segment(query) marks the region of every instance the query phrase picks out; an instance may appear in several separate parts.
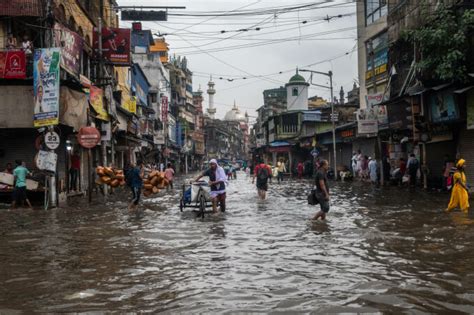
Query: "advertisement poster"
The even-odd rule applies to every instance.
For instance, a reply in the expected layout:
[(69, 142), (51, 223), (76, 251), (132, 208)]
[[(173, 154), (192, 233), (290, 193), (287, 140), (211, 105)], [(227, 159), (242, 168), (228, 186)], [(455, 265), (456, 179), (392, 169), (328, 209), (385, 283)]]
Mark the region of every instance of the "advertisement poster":
[(129, 112), (135, 114), (136, 114), (136, 99), (135, 97), (131, 97), (130, 99), (125, 101), (123, 105), (123, 108)]
[(44, 48), (42, 49), (35, 49), (34, 56), (34, 67), (33, 71), (34, 83), (34, 127), (40, 127), (53, 125), (57, 125), (59, 118), (60, 74), (60, 48)]
[(457, 105), (455, 102), (452, 91), (444, 91), (446, 92), (441, 92), (431, 95), (429, 99), (431, 111), (431, 117), (433, 122), (441, 122), (457, 120), (459, 117)]
[(380, 92), (381, 93), (370, 94), (366, 96), (367, 109), (368, 108), (373, 108), (377, 115), (377, 119), (379, 124), (384, 125), (384, 124), (388, 124), (388, 120), (387, 109), (385, 105), (378, 105), (381, 103), (388, 100), (388, 93)]
[(161, 111), (162, 117), (162, 121), (165, 125), (167, 123), (168, 117), (168, 97), (166, 96), (162, 96), (162, 107)]
[(474, 90), (471, 89), (466, 95), (466, 99), (467, 117), (467, 129), (474, 129)]
[(83, 48), (84, 42), (82, 38), (76, 33), (71, 31), (65, 27), (60, 24), (56, 23), (54, 26), (54, 41), (55, 47), (61, 47), (61, 62), (60, 64), (62, 68), (72, 75), (78, 77), (80, 73), (81, 65), (81, 55)]
[(95, 86), (91, 86), (90, 88), (89, 97), (90, 104), (91, 104), (97, 114), (97, 118), (102, 119), (100, 120), (108, 121), (109, 117), (107, 112), (104, 107), (103, 96), (103, 90)]
[(5, 79), (26, 79), (26, 56), (24, 51), (19, 50), (17, 51), (4, 51), (0, 52), (0, 78)]
[[(119, 65), (130, 66), (130, 53), (131, 31), (130, 29), (112, 28), (102, 28), (102, 57), (107, 61), (115, 65)], [(98, 36), (97, 32), (94, 32), (93, 39), (94, 47), (93, 47), (96, 52), (99, 48), (98, 40)]]
[(373, 134), (378, 132), (378, 118), (375, 109), (370, 109), (368, 110), (364, 109), (360, 109), (357, 111), (358, 133), (359, 134)]

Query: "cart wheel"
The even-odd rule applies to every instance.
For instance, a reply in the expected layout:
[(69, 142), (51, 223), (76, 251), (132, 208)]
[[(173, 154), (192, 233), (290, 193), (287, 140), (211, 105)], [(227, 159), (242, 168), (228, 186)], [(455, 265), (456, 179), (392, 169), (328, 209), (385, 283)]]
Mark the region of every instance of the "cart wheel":
[(180, 202), (179, 207), (181, 212), (182, 212), (184, 207), (184, 202), (182, 197), (180, 200)]
[(206, 202), (204, 196), (201, 196), (200, 199), (199, 210), (200, 208), (200, 215), (203, 219), (204, 218), (204, 214), (206, 206)]

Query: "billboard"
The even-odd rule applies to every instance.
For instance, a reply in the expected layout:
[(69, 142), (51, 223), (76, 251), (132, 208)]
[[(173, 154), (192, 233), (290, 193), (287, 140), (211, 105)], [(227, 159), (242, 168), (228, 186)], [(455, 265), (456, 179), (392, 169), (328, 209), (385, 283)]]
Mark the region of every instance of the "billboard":
[[(131, 61), (130, 58), (131, 29), (113, 28), (102, 28), (102, 58), (107, 62), (116, 65), (130, 66)], [(93, 47), (95, 51), (99, 52), (98, 36), (97, 32), (94, 32), (93, 39)]]
[(431, 116), (432, 122), (443, 122), (456, 120), (459, 118), (459, 114), (456, 102), (455, 102), (452, 90), (440, 92), (430, 95), (429, 101), (431, 112)]
[(378, 117), (376, 111), (372, 108), (370, 109), (360, 109), (357, 111), (358, 133), (359, 134), (373, 134), (378, 132)]
[(150, 10), (152, 11), (134, 10), (122, 10), (121, 13), (121, 20), (124, 21), (167, 21), (167, 12), (165, 11), (156, 11)]
[(34, 56), (34, 67), (33, 71), (34, 87), (34, 127), (39, 127), (53, 125), (57, 125), (59, 118), (59, 104), (60, 72), (60, 48), (45, 48), (41, 49), (35, 49)]
[(26, 56), (24, 51), (18, 50), (19, 51), (13, 50), (8, 51), (4, 51), (0, 52), (0, 78), (5, 79), (26, 79)]
[(378, 123), (383, 125), (384, 124), (388, 124), (388, 120), (387, 109), (385, 105), (378, 105), (381, 103), (388, 100), (389, 98), (387, 94), (389, 94), (384, 92), (380, 92), (378, 93), (370, 94), (366, 96), (367, 109), (368, 108), (373, 109), (377, 115)]
[(54, 41), (55, 47), (61, 47), (61, 67), (69, 73), (75, 77), (79, 77), (80, 73), (81, 65), (81, 54), (83, 49), (84, 41), (77, 33), (71, 31), (67, 28), (58, 23), (55, 23), (54, 28)]

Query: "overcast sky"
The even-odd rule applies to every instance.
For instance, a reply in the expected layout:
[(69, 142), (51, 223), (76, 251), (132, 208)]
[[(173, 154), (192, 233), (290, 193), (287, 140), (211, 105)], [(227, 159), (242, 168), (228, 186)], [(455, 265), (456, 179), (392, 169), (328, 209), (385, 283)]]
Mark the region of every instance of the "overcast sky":
[[(216, 16), (169, 16), (167, 22), (143, 22), (144, 28), (157, 32), (169, 34), (165, 37), (170, 46), (170, 53), (188, 57), (188, 66), (193, 72), (193, 89), (197, 90), (200, 84), (205, 92), (211, 73), (216, 86), (215, 103), (218, 117), (222, 118), (233, 105), (234, 99), (243, 112), (247, 110), (251, 117), (256, 115), (255, 109), (263, 105), (263, 90), (283, 86), (295, 72), (296, 67), (316, 70), (326, 72), (332, 70), (334, 74), (335, 95), (339, 95), (339, 90), (342, 85), (347, 92), (357, 80), (356, 22), (355, 5), (351, 0), (338, 0), (334, 1), (320, 0), (313, 1), (303, 0), (282, 1), (278, 0), (177, 0), (173, 1), (137, 0), (118, 0), (118, 5), (156, 5), (185, 6), (186, 10), (170, 10), (169, 13), (180, 13), (193, 14), (213, 11), (232, 12), (236, 10), (261, 11), (265, 9), (320, 3), (315, 7), (287, 13), (232, 17)], [(329, 90), (322, 88), (312, 87), (309, 94), (329, 98)], [(313, 83), (328, 85), (327, 77), (315, 75)], [(130, 22), (121, 22), (121, 26), (130, 26)], [(305, 78), (309, 79), (309, 74), (301, 73)], [(205, 107), (209, 106), (205, 94)], [(323, 17), (330, 17), (329, 22)], [(246, 28), (249, 31), (238, 31)]]

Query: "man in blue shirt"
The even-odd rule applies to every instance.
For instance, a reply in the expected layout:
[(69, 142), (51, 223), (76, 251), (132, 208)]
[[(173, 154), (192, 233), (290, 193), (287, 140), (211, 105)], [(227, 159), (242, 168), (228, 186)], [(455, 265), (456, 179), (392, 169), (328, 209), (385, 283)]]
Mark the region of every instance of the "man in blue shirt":
[(143, 161), (138, 161), (136, 165), (132, 165), (132, 168), (130, 168), (126, 175), (127, 177), (127, 182), (130, 186), (132, 191), (132, 199), (129, 205), (128, 209), (130, 213), (135, 212), (138, 205), (140, 199), (141, 191), (143, 184), (144, 172)]
[(29, 206), (32, 210), (32, 206), (26, 194), (26, 176), (30, 174), (30, 173), (21, 160), (15, 160), (17, 167), (13, 170), (14, 180), (14, 186), (13, 195), (12, 208), (15, 208), (18, 203), (24, 204), (25, 200)]

